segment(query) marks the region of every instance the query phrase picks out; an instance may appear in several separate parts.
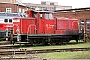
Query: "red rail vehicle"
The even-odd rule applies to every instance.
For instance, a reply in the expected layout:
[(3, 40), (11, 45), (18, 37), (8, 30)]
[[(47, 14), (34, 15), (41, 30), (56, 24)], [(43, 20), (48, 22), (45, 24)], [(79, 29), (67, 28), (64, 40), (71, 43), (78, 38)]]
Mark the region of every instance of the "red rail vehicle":
[[(10, 28), (13, 27), (12, 17), (8, 16), (10, 17), (7, 17), (5, 12), (0, 12), (0, 38), (4, 38), (2, 37), (6, 36), (6, 33), (7, 29), (9, 33), (10, 32)], [(7, 36), (8, 36), (8, 35), (7, 34)]]
[[(77, 43), (80, 37), (81, 35), (82, 37), (83, 33), (79, 33), (78, 23), (78, 19), (68, 18), (54, 18), (51, 11), (37, 11), (29, 10), (25, 12), (28, 14), (28, 17), (22, 18), (19, 17), (13, 18), (13, 36), (10, 38), (14, 38), (10, 40), (12, 41), (23, 42), (28, 42), (33, 45), (34, 44), (38, 44), (36, 45), (41, 44), (59, 44), (65, 42), (69, 42), (71, 40), (76, 40)], [(17, 35), (17, 38), (14, 37)]]
[[(10, 29), (13, 28), (13, 18), (16, 17), (26, 17), (26, 15), (21, 13), (12, 13), (0, 12), (0, 38), (2, 38), (9, 35), (7, 34), (10, 33)], [(6, 32), (7, 31), (9, 32)]]

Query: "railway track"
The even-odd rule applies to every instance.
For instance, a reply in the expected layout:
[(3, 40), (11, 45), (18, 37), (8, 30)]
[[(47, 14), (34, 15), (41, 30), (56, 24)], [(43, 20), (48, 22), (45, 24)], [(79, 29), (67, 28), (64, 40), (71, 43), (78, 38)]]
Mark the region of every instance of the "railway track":
[[(0, 58), (3, 59), (20, 59), (18, 58), (23, 59), (30, 58), (31, 59), (35, 57), (39, 54), (44, 53), (58, 52), (68, 52), (81, 51), (89, 51), (90, 49), (90, 47), (84, 48), (71, 48), (57, 49), (48, 49), (40, 50), (36, 50), (25, 48), (20, 48), (19, 46), (7, 45), (0, 45)], [(33, 56), (34, 55), (36, 56)], [(24, 57), (23, 58), (23, 56), (24, 56)], [(37, 58), (38, 58), (38, 57), (37, 56)]]
[(10, 55), (23, 54), (34, 54), (45, 53), (58, 52), (68, 52), (81, 51), (86, 51), (90, 50), (90, 46), (89, 48), (71, 48), (59, 49), (51, 49), (39, 50), (29, 50), (25, 49), (27, 50), (23, 49), (21, 50), (17, 49), (13, 50), (15, 49), (10, 50), (6, 50), (0, 51), (0, 55)]
[[(13, 45), (10, 45), (5, 42), (5, 43), (3, 43), (3, 45), (0, 45), (0, 57), (3, 57), (3, 56), (9, 55), (9, 56), (19, 56), (21, 54), (22, 55), (34, 54), (36, 55), (41, 53), (51, 53), (51, 52), (74, 52), (74, 51), (89, 51), (90, 50), (90, 47), (87, 47), (87, 48), (64, 48), (64, 49), (44, 49), (44, 50), (33, 50), (33, 49), (28, 49), (28, 48), (21, 48), (19, 46), (13, 46)], [(12, 57), (10, 57), (11, 59)], [(5, 44), (6, 43), (6, 44)]]
[(7, 45), (11, 43), (8, 41), (0, 41), (0, 45)]
[(19, 48), (19, 46), (7, 45), (2, 45), (1, 47), (0, 45), (0, 50), (3, 49), (12, 49)]

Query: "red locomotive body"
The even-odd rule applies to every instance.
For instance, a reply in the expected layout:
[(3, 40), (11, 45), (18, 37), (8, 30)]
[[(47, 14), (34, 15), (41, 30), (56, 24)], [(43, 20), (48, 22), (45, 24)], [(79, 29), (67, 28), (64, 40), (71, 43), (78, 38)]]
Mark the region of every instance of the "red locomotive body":
[(2, 38), (6, 36), (6, 32), (8, 29), (9, 33), (12, 26), (13, 28), (12, 18), (9, 17), (9, 18), (4, 17), (3, 19), (1, 16), (0, 21), (0, 38)]
[(37, 11), (29, 10), (25, 12), (28, 14), (28, 17), (23, 18), (21, 17), (15, 18), (17, 17), (13, 18), (13, 33), (14, 31), (13, 37), (14, 38), (14, 35), (18, 34), (17, 35), (17, 39), (15, 40), (16, 39), (11, 40), (11, 41), (15, 41), (18, 40), (16, 41), (23, 42), (28, 42), (33, 45), (34, 44), (49, 44), (47, 43), (52, 44), (59, 44), (65, 42), (69, 42), (71, 40), (76, 40), (78, 43), (79, 35), (78, 20), (79, 19), (67, 18), (53, 18), (52, 12), (50, 11)]
[(23, 42), (27, 41), (32, 44), (48, 44), (48, 43), (52, 44), (56, 44), (58, 43), (58, 44), (62, 42), (68, 42), (72, 39), (76, 39), (74, 40), (78, 41), (79, 37), (78, 21), (77, 19), (67, 18), (53, 18), (52, 13), (51, 11), (34, 11), (31, 10), (26, 12), (27, 13), (29, 17), (25, 18), (14, 18), (13, 21), (14, 28), (13, 26), (14, 32), (14, 34), (18, 34), (19, 38), (18, 37), (18, 41), (22, 41), (20, 42), (25, 41)]
[(76, 34), (77, 35), (79, 31), (78, 26), (78, 19), (68, 18), (59, 18), (61, 19), (57, 19), (57, 24), (56, 25), (57, 29), (55, 31), (56, 34), (65, 34), (63, 35), (67, 34), (65, 35), (70, 35), (74, 34), (72, 35)]
[(17, 34), (17, 29), (19, 32), (19, 34), (35, 34), (35, 26), (36, 28), (35, 22), (35, 18), (14, 18), (13, 21), (13, 26), (14, 24), (13, 30), (14, 28), (14, 34)]

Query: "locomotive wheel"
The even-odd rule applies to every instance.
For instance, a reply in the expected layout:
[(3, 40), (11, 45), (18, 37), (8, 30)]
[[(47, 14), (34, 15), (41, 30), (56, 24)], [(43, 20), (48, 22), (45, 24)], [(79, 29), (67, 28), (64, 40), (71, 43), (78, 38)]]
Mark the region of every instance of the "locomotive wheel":
[(38, 45), (37, 40), (38, 39), (33, 39), (32, 44), (34, 46)]
[(55, 44), (55, 39), (51, 39), (49, 38), (47, 43), (49, 44), (47, 45), (55, 45), (56, 43)]
[(31, 45), (35, 46), (40, 45), (41, 42), (40, 39), (31, 39), (31, 43), (30, 41)]
[(60, 39), (56, 39), (55, 42), (56, 40), (56, 45), (59, 45), (61, 43)]
[(78, 43), (78, 38), (74, 39), (76, 40), (76, 43)]
[(41, 44), (44, 45), (46, 44), (45, 38), (44, 40), (43, 38)]
[(67, 38), (66, 43), (69, 43), (70, 41), (70, 39), (68, 39)]
[(33, 39), (30, 39), (28, 40), (31, 45), (33, 45)]
[(11, 34), (10, 37), (10, 43), (14, 45), (13, 34)]
[(78, 43), (78, 39), (76, 39), (76, 43)]

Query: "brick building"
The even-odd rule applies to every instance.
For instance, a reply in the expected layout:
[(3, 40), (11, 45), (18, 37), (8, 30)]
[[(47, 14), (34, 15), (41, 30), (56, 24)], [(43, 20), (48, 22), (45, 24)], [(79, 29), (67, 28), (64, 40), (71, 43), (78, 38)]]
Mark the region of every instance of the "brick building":
[[(26, 3), (22, 4), (22, 0), (0, 0), (0, 11), (5, 12), (24, 12), (24, 11), (28, 9), (26, 8), (35, 8), (36, 10), (40, 9), (38, 10), (45, 10), (43, 9), (48, 10), (60, 10), (71, 9), (73, 7), (71, 6), (60, 6), (59, 7), (58, 2), (54, 2), (46, 1), (41, 1), (41, 4), (36, 4)], [(44, 5), (44, 3), (45, 3), (45, 4)]]
[(88, 38), (89, 36), (89, 42), (90, 40), (90, 8), (80, 8), (76, 9), (72, 9), (66, 10), (62, 10), (54, 11), (57, 13), (54, 13), (54, 16), (57, 17), (62, 17), (73, 18), (77, 18), (79, 20), (79, 24), (80, 32), (82, 30), (81, 26), (85, 27), (84, 28), (84, 33), (87, 34)]
[(22, 1), (20, 0), (0, 0), (0, 11), (5, 12), (24, 12), (26, 10), (26, 6), (20, 2)]
[(29, 3), (22, 3), (31, 8), (33, 8), (37, 10), (37, 9), (40, 10), (45, 10), (43, 9), (48, 10), (53, 10), (51, 11), (57, 10), (61, 10), (72, 9), (72, 6), (64, 6), (58, 5), (58, 2), (54, 2), (46, 1), (41, 1), (41, 4), (37, 4)]
[(0, 3), (8, 3), (17, 4), (21, 4), (22, 2), (22, 0), (0, 0)]
[(54, 2), (46, 1), (41, 1), (41, 4), (44, 5), (58, 5), (58, 2)]
[(77, 8), (79, 9), (74, 9), (62, 10), (58, 10), (54, 12), (58, 12), (54, 14), (54, 16), (59, 17), (67, 17), (67, 18), (71, 17), (76, 18), (80, 20), (83, 19), (83, 20), (90, 19), (90, 8)]

